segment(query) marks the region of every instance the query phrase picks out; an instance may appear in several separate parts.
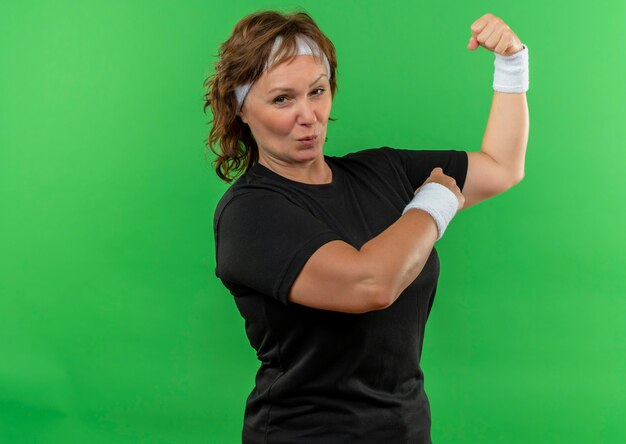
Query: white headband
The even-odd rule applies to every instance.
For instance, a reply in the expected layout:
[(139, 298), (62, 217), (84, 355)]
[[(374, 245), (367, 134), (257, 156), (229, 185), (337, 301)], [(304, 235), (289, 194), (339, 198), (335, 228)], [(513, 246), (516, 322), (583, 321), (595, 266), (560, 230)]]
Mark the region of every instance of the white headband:
[[(331, 78), (331, 72), (328, 60), (325, 54), (321, 51), (320, 51), (318, 46), (315, 42), (304, 36), (296, 35), (296, 40), (298, 47), (297, 55), (315, 55), (314, 51), (322, 55), (323, 59), (329, 79)], [(238, 110), (241, 109), (242, 104), (252, 85), (252, 81), (234, 88), (238, 104)], [(264, 71), (269, 69), (274, 63), (277, 51), (283, 39), (284, 38), (280, 35), (276, 37), (268, 62), (265, 67)]]

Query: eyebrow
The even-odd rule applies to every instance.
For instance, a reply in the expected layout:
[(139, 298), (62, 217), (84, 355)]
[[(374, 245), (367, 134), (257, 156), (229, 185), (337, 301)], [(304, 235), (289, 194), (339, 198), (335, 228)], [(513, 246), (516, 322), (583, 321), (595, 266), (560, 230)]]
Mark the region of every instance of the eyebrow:
[[(277, 90), (284, 91), (294, 91), (294, 89), (293, 88), (277, 87), (268, 91), (267, 95), (268, 94), (272, 92)], [(324, 76), (328, 77), (327, 75), (323, 73), (315, 80), (308, 86), (311, 87), (315, 84)]]

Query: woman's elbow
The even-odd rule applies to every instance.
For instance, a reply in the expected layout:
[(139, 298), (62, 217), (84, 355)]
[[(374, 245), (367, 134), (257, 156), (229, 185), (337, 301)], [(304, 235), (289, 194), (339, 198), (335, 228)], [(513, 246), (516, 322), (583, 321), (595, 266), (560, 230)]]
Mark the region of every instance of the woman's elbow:
[(366, 283), (362, 283), (360, 287), (362, 287), (356, 291), (362, 295), (365, 294), (366, 297), (362, 299), (366, 302), (362, 308), (362, 313), (373, 311), (383, 310), (392, 305), (395, 300), (389, 286), (384, 284), (370, 281)]

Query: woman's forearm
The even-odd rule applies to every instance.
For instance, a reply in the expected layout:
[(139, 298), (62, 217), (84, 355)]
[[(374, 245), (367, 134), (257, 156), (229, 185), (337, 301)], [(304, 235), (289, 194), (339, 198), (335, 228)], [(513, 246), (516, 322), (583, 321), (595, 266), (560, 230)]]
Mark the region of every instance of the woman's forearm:
[(524, 177), (524, 169), (529, 130), (529, 114), (526, 93), (505, 93), (494, 91), (491, 109), (481, 147), (481, 151), (493, 158), (498, 164), (507, 169), (515, 179), (520, 180)]
[(388, 308), (421, 272), (430, 255), (438, 235), (437, 224), (430, 214), (420, 209), (410, 209), (384, 231), (364, 244), (358, 249), (343, 240), (333, 240), (318, 248), (304, 265), (289, 290), (288, 301), (312, 308), (357, 314)]
[(415, 280), (422, 270), (430, 255), (438, 235), (437, 226), (432, 216), (425, 211), (418, 209), (411, 209), (385, 230), (362, 246), (360, 252), (371, 277), (376, 287), (381, 289), (377, 294), (383, 295), (381, 304), (379, 308), (384, 308), (394, 302), (409, 284)]

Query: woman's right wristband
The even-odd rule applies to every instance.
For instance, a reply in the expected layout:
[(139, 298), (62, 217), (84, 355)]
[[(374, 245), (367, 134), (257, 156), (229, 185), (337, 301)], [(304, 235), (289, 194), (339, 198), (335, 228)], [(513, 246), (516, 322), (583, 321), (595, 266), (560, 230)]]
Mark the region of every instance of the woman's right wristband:
[(441, 238), (447, 226), (458, 210), (459, 201), (454, 193), (448, 188), (441, 184), (434, 182), (429, 182), (421, 187), (420, 190), (406, 206), (402, 214), (404, 215), (408, 210), (414, 208), (421, 209), (427, 212), (432, 216), (436, 223), (438, 228), (438, 234), (437, 241)]

